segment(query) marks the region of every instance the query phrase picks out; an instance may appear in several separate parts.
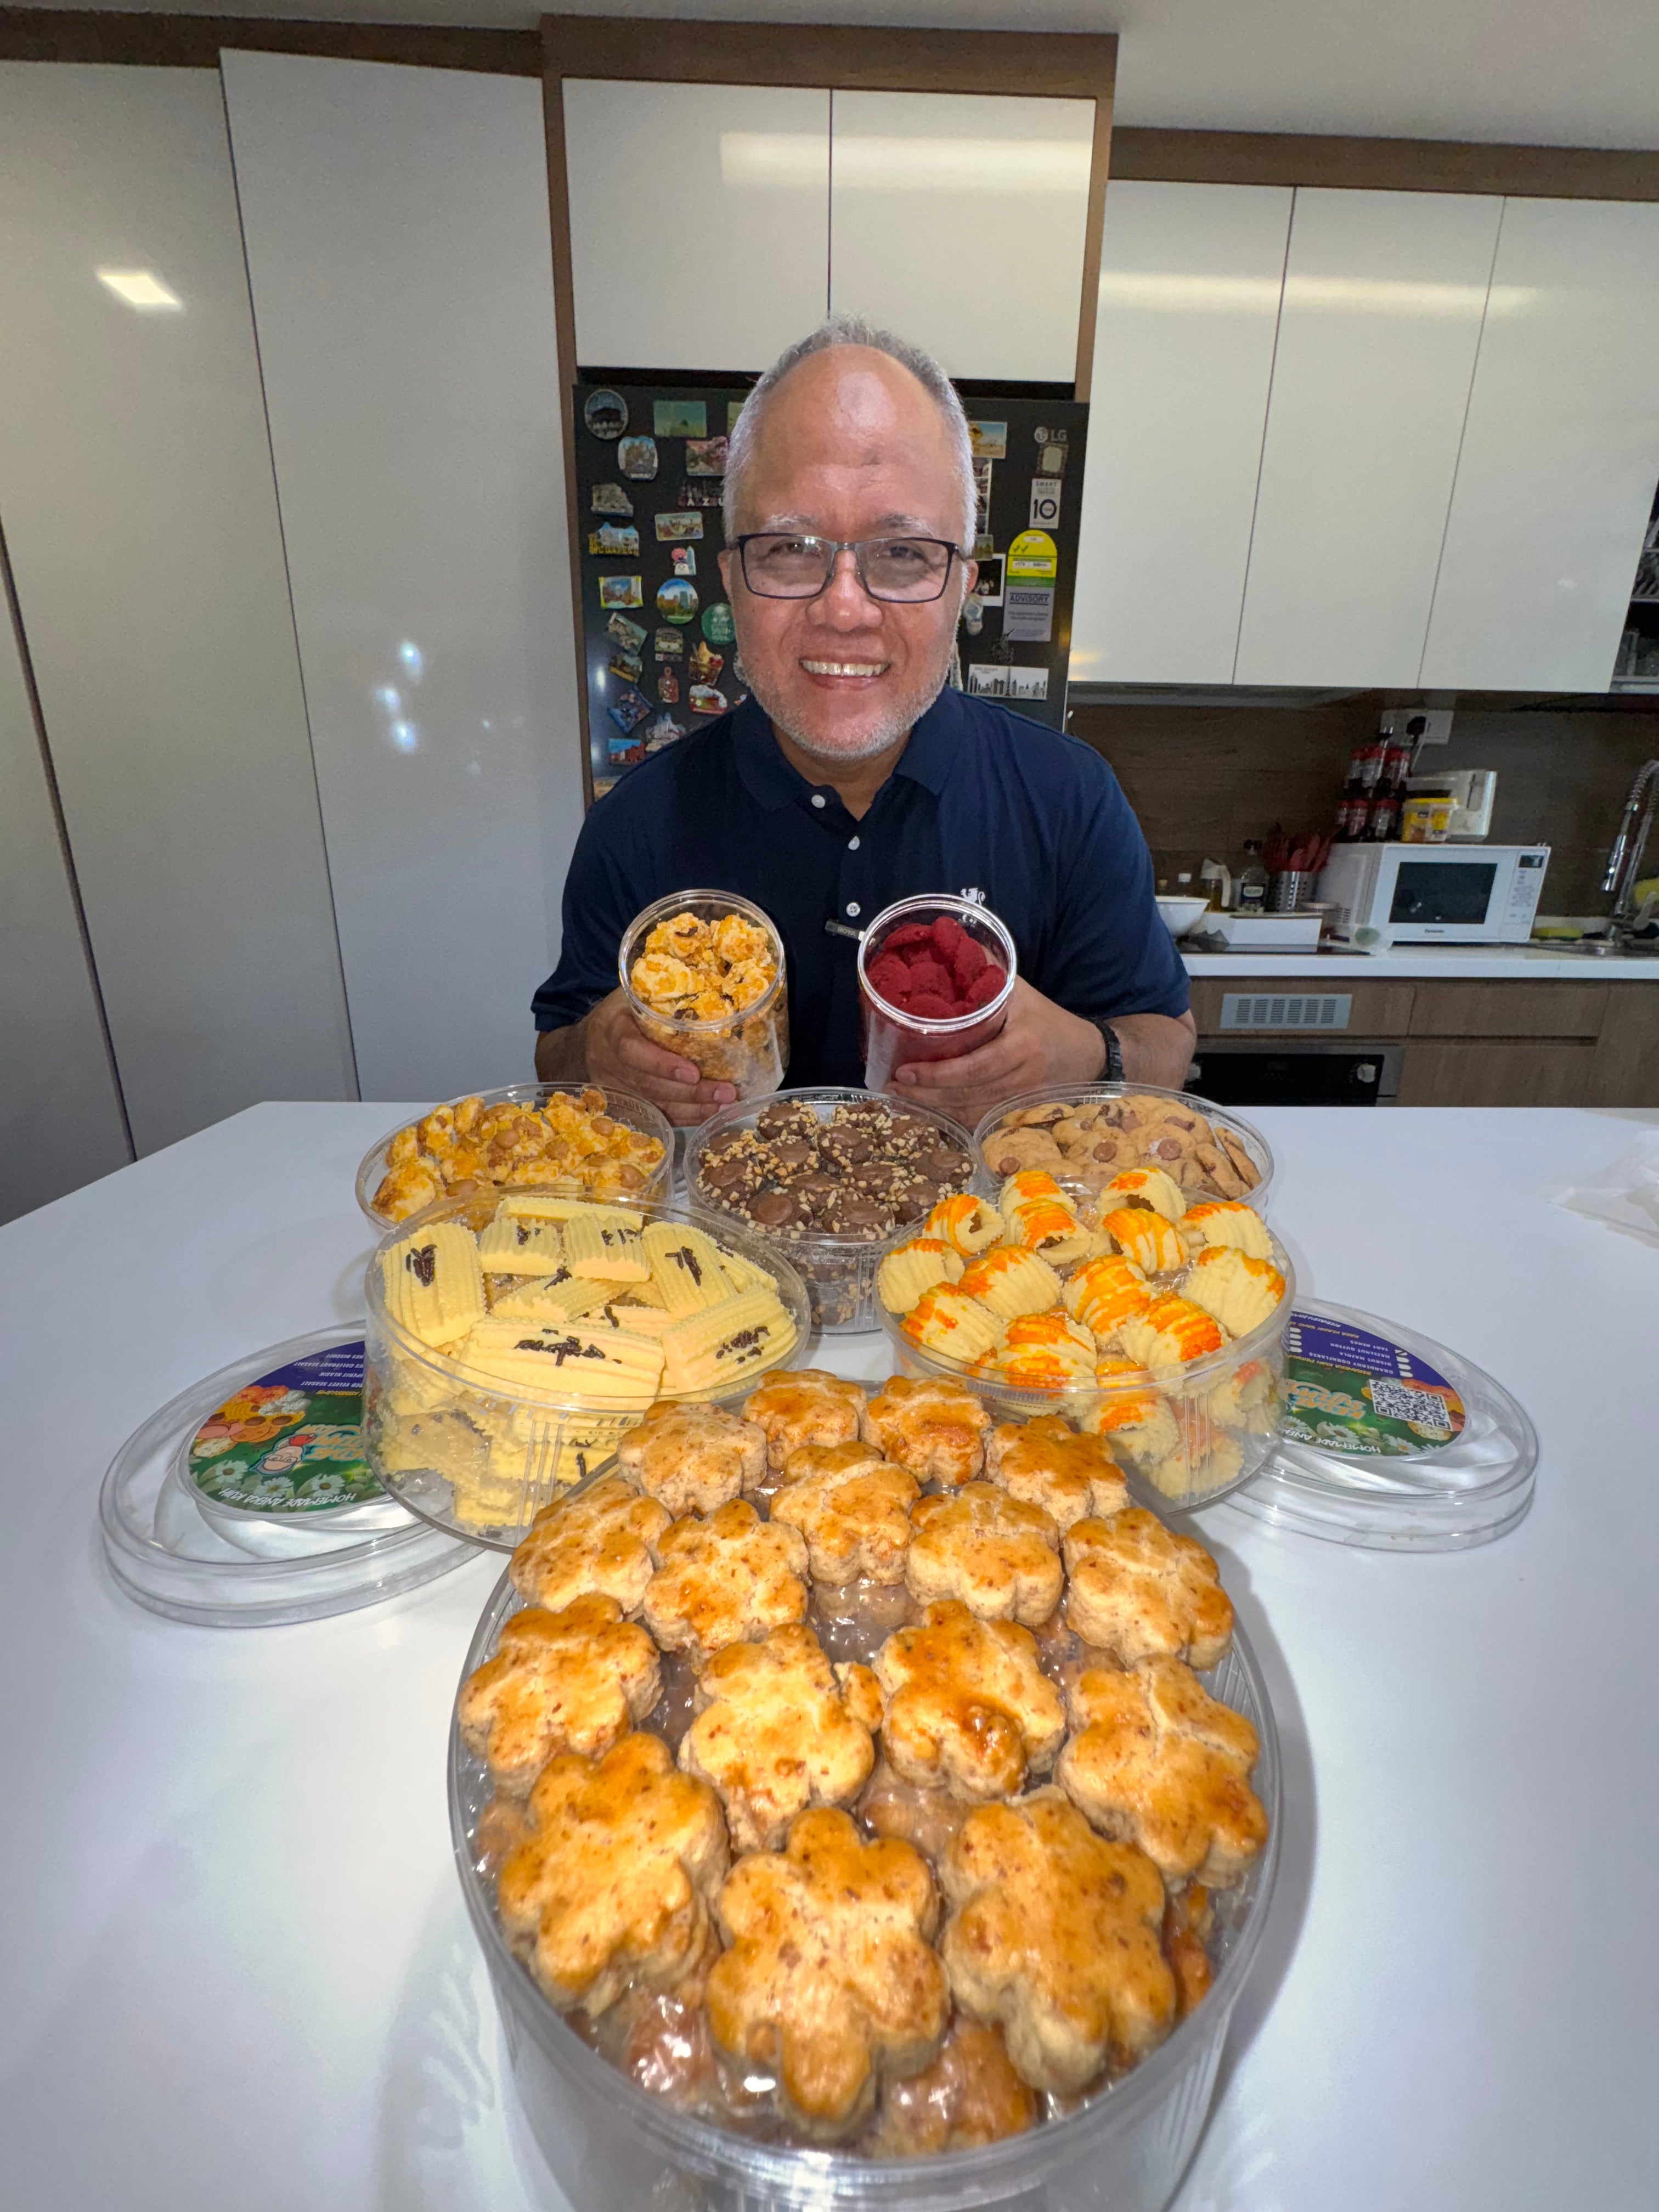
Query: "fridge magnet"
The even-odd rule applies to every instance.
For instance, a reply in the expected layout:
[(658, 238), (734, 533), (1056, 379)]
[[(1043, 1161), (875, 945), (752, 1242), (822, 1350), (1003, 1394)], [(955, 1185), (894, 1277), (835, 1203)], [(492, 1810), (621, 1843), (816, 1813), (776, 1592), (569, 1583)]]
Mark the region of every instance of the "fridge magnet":
[(636, 652), (642, 647), (648, 633), (644, 627), (630, 620), (627, 616), (618, 613), (611, 616), (606, 625), (606, 632), (616, 643)]
[(687, 727), (668, 714), (659, 715), (644, 732), (645, 749), (647, 754), (653, 753), (688, 734)]
[(1007, 669), (1007, 696), (1010, 699), (1033, 702), (1046, 702), (1048, 695), (1048, 672), (1046, 667), (1016, 666)]
[(631, 732), (640, 722), (651, 715), (653, 710), (649, 703), (638, 690), (630, 685), (623, 687), (616, 698), (607, 703), (607, 714), (623, 732)]
[(1040, 473), (1057, 478), (1064, 474), (1068, 449), (1065, 443), (1049, 443), (1042, 447), (1040, 452), (1037, 464)]
[(994, 464), (989, 460), (975, 459), (973, 464), (975, 501), (975, 532), (983, 532), (990, 530), (989, 510)]
[(1052, 582), (1057, 575), (1058, 562), (1057, 550), (1053, 538), (1042, 531), (1029, 529), (1015, 537), (1008, 549), (1006, 558), (1006, 575), (1009, 582)]
[(659, 670), (656, 688), (659, 702), (665, 706), (672, 706), (678, 703), (680, 694), (679, 678), (672, 667), (665, 665)]
[(591, 495), (591, 511), (595, 514), (631, 518), (634, 514), (633, 501), (623, 486), (616, 483), (602, 483), (592, 486)]
[(976, 556), (977, 574), (971, 594), (978, 599), (982, 607), (1000, 607), (1003, 605), (1004, 585), (1004, 557), (988, 551)]
[(974, 541), (972, 557), (977, 562), (982, 562), (994, 555), (994, 538), (988, 531), (977, 533)]
[(653, 654), (656, 659), (677, 659), (683, 656), (684, 650), (684, 639), (678, 629), (658, 628), (655, 632)]
[(588, 431), (596, 437), (607, 441), (618, 440), (628, 427), (629, 416), (627, 404), (620, 393), (606, 387), (589, 392), (583, 403), (583, 418)]
[(717, 682), (724, 664), (724, 657), (712, 651), (707, 643), (699, 639), (690, 654), (687, 664), (689, 676), (695, 684), (711, 685)]
[(607, 665), (609, 672), (629, 683), (637, 683), (642, 678), (642, 662), (640, 654), (631, 648), (618, 646), (612, 648)]
[(699, 605), (698, 596), (691, 583), (682, 579), (673, 578), (665, 582), (656, 590), (655, 603), (657, 611), (665, 622), (676, 624), (689, 624), (696, 616)]
[(689, 509), (705, 509), (720, 507), (722, 501), (722, 490), (719, 481), (683, 482), (678, 497), (678, 503), (680, 507)]
[(969, 664), (968, 670), (968, 689), (971, 696), (990, 697), (1006, 697), (1011, 671), (1001, 664)]
[(688, 439), (686, 447), (685, 473), (690, 477), (724, 477), (726, 466), (727, 441), (725, 436)]
[(690, 688), (690, 699), (691, 711), (695, 714), (708, 715), (720, 714), (727, 711), (729, 703), (723, 692), (710, 685), (695, 684)]
[(1033, 530), (1052, 530), (1059, 526), (1061, 487), (1058, 481), (1051, 477), (1039, 477), (1032, 479), (1030, 488), (1029, 522)]
[(1007, 441), (1007, 422), (970, 421), (969, 425), (973, 458), (976, 460), (994, 460), (1006, 458)]
[(603, 576), (599, 579), (599, 603), (603, 609), (640, 607), (643, 605), (642, 583), (640, 574)]
[(676, 545), (672, 550), (671, 556), (672, 574), (677, 577), (694, 577), (696, 573), (696, 556), (695, 548), (688, 545)]
[(641, 763), (647, 755), (643, 739), (632, 734), (612, 735), (609, 738), (607, 751), (609, 766), (614, 770), (621, 770)]
[(655, 535), (658, 542), (675, 544), (702, 540), (704, 529), (703, 518), (701, 512), (671, 511), (655, 515)]
[(590, 556), (638, 558), (640, 554), (640, 536), (636, 527), (620, 524), (605, 524), (588, 535), (587, 550)]
[(622, 474), (633, 480), (646, 481), (654, 479), (658, 473), (659, 459), (656, 444), (653, 437), (638, 435), (623, 438), (617, 449), (617, 465)]
[(732, 672), (734, 683), (739, 687), (738, 704), (750, 689), (749, 679), (740, 655), (734, 653), (732, 659)]
[(658, 399), (653, 402), (653, 431), (657, 437), (704, 438), (707, 434), (707, 406), (704, 401)]
[(1006, 587), (1003, 612), (1002, 635), (1004, 641), (1047, 643), (1051, 641), (1055, 591), (1050, 586), (1017, 586), (1011, 583)]
[(746, 400), (728, 400), (727, 404), (727, 429), (728, 436), (736, 428), (738, 418), (746, 402)]
[(961, 618), (962, 627), (971, 639), (979, 636), (983, 626), (985, 608), (975, 593), (969, 592), (963, 600)]
[(714, 645), (724, 646), (732, 643), (735, 638), (735, 629), (730, 604), (723, 601), (711, 604), (702, 613), (701, 627), (703, 637)]

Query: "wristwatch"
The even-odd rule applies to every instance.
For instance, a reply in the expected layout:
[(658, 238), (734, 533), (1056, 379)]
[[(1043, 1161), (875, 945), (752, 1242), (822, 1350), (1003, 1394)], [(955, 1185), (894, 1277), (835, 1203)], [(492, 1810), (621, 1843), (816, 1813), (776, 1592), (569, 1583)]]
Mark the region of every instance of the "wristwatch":
[(1106, 1054), (1104, 1065), (1096, 1081), (1120, 1083), (1126, 1079), (1120, 1039), (1115, 1031), (1106, 1021), (1094, 1021), (1092, 1024), (1099, 1030), (1105, 1045)]

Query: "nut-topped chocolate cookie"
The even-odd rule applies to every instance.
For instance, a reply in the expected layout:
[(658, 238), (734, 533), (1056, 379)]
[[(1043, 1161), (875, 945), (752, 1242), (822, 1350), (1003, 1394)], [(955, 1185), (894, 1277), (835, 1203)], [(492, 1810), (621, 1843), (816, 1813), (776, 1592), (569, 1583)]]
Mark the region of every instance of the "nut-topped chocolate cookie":
[(930, 1120), (875, 1097), (838, 1102), (822, 1117), (811, 1102), (785, 1097), (762, 1108), (751, 1127), (729, 1130), (712, 1139), (696, 1166), (696, 1198), (766, 1233), (793, 1241), (829, 1235), (873, 1242), (924, 1216), (939, 1197), (966, 1188), (974, 1170), (969, 1147)]

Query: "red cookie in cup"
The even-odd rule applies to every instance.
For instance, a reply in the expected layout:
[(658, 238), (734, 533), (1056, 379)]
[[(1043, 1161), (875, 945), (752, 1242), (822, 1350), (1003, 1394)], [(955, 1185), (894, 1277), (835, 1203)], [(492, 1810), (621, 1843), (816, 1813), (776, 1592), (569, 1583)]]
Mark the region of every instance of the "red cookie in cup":
[(876, 917), (864, 934), (858, 954), (866, 1088), (883, 1090), (899, 1065), (961, 1056), (997, 1035), (1003, 1024), (1018, 968), (1014, 944), (1005, 925), (988, 908), (960, 896), (939, 894), (901, 900)]

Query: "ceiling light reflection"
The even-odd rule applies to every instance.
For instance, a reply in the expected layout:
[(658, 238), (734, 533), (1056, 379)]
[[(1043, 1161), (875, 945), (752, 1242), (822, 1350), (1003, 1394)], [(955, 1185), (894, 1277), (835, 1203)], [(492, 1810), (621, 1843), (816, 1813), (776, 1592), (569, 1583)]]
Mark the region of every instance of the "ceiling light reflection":
[(416, 683), (420, 680), (423, 671), (423, 656), (420, 647), (413, 641), (404, 640), (398, 646), (398, 657), (404, 668)]
[[(1087, 137), (1073, 140), (934, 137), (915, 138), (838, 132), (835, 135), (833, 178), (835, 190), (1080, 195), (1088, 190), (1091, 148)], [(721, 182), (738, 188), (823, 189), (829, 172), (828, 142), (822, 134), (731, 131), (720, 134)]]
[(94, 270), (97, 279), (126, 304), (138, 311), (181, 310), (185, 302), (149, 269), (106, 267)]
[(418, 727), (406, 720), (399, 719), (391, 722), (387, 733), (389, 741), (396, 750), (406, 755), (418, 750), (420, 743)]
[(1275, 278), (1156, 271), (1103, 270), (1099, 283), (1100, 300), (1109, 306), (1176, 313), (1274, 313), (1280, 301), (1315, 311), (1425, 319), (1463, 318), (1516, 313), (1534, 306), (1539, 295), (1534, 288), (1499, 284), (1489, 287), (1449, 282), (1294, 274)]

